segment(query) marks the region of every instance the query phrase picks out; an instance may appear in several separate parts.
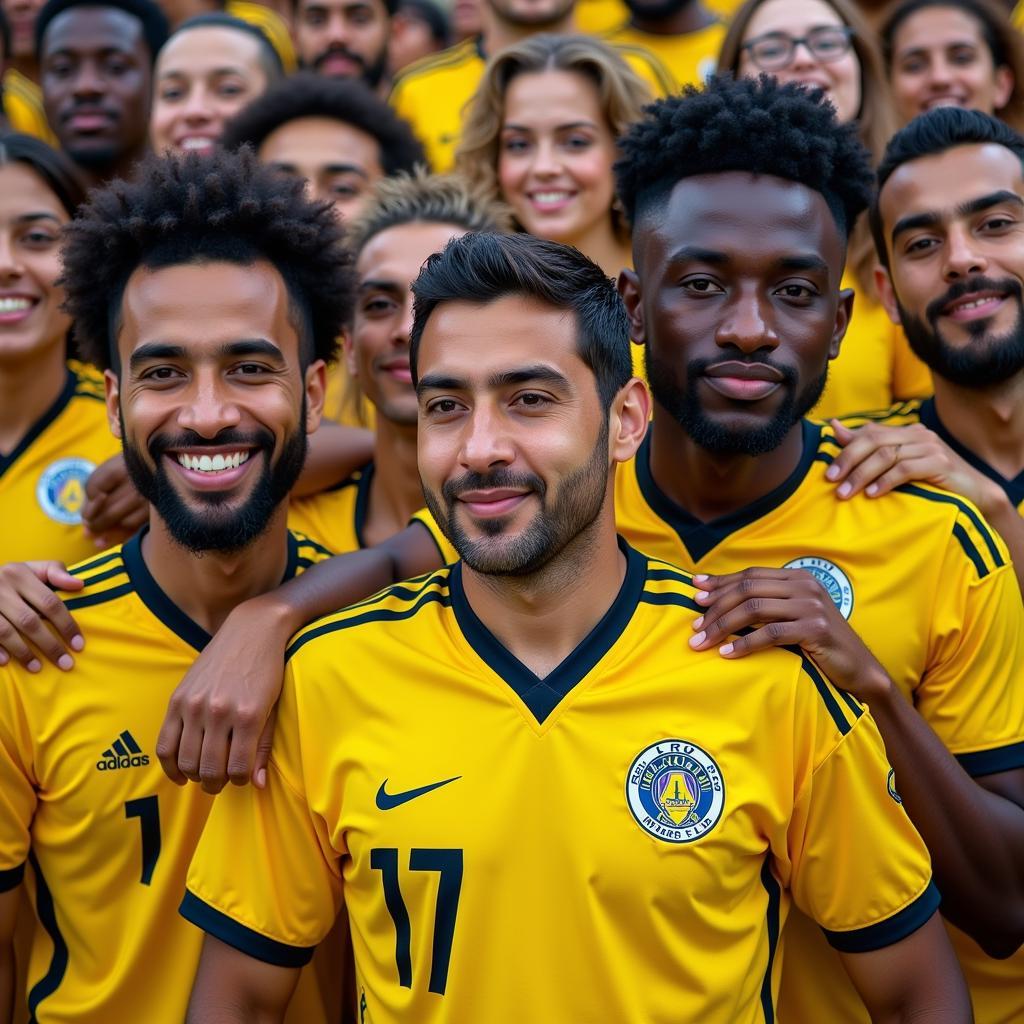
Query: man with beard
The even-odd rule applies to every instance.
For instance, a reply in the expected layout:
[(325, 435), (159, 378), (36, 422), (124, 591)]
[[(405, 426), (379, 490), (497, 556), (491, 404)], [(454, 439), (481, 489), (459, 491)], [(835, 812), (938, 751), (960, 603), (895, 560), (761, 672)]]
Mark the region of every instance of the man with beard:
[(37, 17), (35, 31), (42, 76), (41, 81), (47, 118), (62, 148), (89, 183), (99, 185), (115, 177), (127, 177), (133, 165), (147, 151), (155, 56), (169, 34), (165, 16), (152, 0), (48, 0)]
[(302, 66), (324, 76), (339, 78), (359, 78), (384, 99), (389, 91), (387, 47), (392, 17), (398, 0), (295, 0), (295, 34), (297, 53)]
[[(408, 122), (425, 147), (433, 169), (438, 172), (451, 169), (462, 128), (462, 112), (476, 91), (484, 72), (487, 58), (514, 43), (540, 32), (570, 34), (576, 31), (574, 20), (575, 0), (482, 0), (483, 30), (480, 36), (466, 40), (438, 54), (413, 64), (398, 77), (390, 101), (400, 116)], [(655, 97), (668, 95), (677, 89), (671, 73), (653, 53), (635, 45), (615, 44), (621, 56), (646, 83)]]
[(409, 362), (419, 401), (419, 467), (428, 504), (463, 559), (452, 567), (393, 588), (303, 630), (290, 646), (277, 740), (265, 789), (230, 789), (218, 797), (189, 873), (182, 913), (208, 932), (189, 1010), (190, 1024), (280, 1021), (298, 971), (344, 904), (351, 922), (361, 1017), (396, 1022), (698, 1021), (721, 1024), (771, 1019), (775, 939), (792, 897), (834, 934), (845, 964), (880, 1022), (967, 1022), (971, 1013), (922, 868), (923, 847), (885, 783), (889, 768), (872, 719), (828, 683), (797, 651), (772, 651), (755, 666), (690, 653), (677, 640), (698, 610), (693, 579), (618, 542), (613, 501), (615, 466), (631, 459), (647, 429), (650, 398), (631, 372), (626, 313), (601, 269), (571, 248), (523, 235), (464, 235), (430, 258), (418, 279)]
[[(154, 161), (140, 169), (138, 182), (98, 193), (68, 233), (64, 282), (83, 355), (104, 370), (110, 428), (121, 438), (132, 481), (151, 503), (149, 526), (129, 542), (72, 569), (83, 588), (58, 595), (91, 635), (73, 682), (52, 665), (33, 675), (14, 664), (0, 668), (0, 965), (6, 958), (23, 878), (37, 914), (28, 981), (28, 1011), (33, 1021), (117, 1020), (181, 1024), (202, 938), (175, 914), (186, 870), (212, 802), (198, 787), (177, 788), (166, 779), (153, 752), (169, 693), (235, 604), (276, 586), (324, 556), (323, 549), (286, 530), (287, 495), (303, 463), (307, 434), (318, 425), (325, 367), (352, 302), (351, 261), (329, 208), (306, 201), (300, 184), (263, 169), (252, 156), (215, 155), (178, 164)], [(296, 1020), (317, 1022), (328, 1017), (310, 976)], [(0, 1021), (11, 1013), (0, 973)]]
[[(1019, 576), (1024, 580), (1024, 336), (1024, 229), (1019, 207), (1023, 194), (1024, 139), (1000, 120), (978, 112), (950, 108), (933, 111), (915, 120), (892, 139), (880, 171), (880, 191), (871, 214), (880, 259), (879, 290), (893, 320), (902, 323), (914, 351), (932, 370), (935, 395), (929, 400), (909, 402), (836, 427), (846, 447), (829, 470), (843, 498), (863, 490), (874, 497), (910, 480), (926, 480), (972, 499), (1009, 544)], [(864, 423), (854, 434), (845, 428)]]
[(726, 33), (725, 25), (698, 0), (624, 0), (630, 16), (625, 21), (599, 36), (607, 42), (619, 45), (639, 46), (656, 55), (673, 76), (679, 89), (688, 84), (699, 84), (714, 74), (720, 49)]
[[(649, 437), (615, 489), (619, 527), (633, 544), (696, 572), (704, 613), (695, 623), (691, 646), (732, 660), (781, 644), (800, 646), (837, 685), (868, 705), (881, 731), (904, 805), (930, 848), (943, 903), (972, 991), (979, 1003), (994, 961), (1018, 950), (1024, 932), (1024, 610), (1006, 549), (971, 503), (924, 484), (905, 485), (881, 499), (838, 501), (825, 470), (842, 448), (831, 429), (801, 418), (814, 404), (847, 324), (853, 295), (839, 291), (847, 229), (866, 202), (871, 173), (851, 127), (839, 126), (825, 101), (769, 80), (712, 83), (705, 92), (660, 104), (623, 139), (618, 192), (633, 223), (636, 269), (619, 280), (635, 339), (644, 344), (655, 409)], [(798, 913), (788, 928), (779, 1022), (867, 1019), (821, 933)], [(771, 125), (773, 144), (757, 124)]]

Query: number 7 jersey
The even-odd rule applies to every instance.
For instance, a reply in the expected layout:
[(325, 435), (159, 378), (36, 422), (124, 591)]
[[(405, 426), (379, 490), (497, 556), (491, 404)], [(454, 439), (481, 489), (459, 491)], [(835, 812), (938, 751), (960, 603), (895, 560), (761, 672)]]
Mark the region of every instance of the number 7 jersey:
[(751, 1024), (771, 1019), (779, 966), (775, 943), (793, 897), (843, 949), (854, 951), (890, 945), (918, 928), (937, 908), (927, 852), (888, 787), (889, 769), (875, 724), (856, 702), (832, 687), (799, 654), (779, 649), (742, 662), (694, 652), (685, 645), (696, 610), (690, 577), (627, 548), (628, 570), (616, 601), (582, 644), (542, 681), (510, 654), (474, 615), (463, 590), (461, 564), (397, 587), (307, 628), (292, 643), (266, 790), (229, 788), (218, 798), (192, 864), (181, 912), (204, 929), (258, 959), (287, 967), (303, 964), (344, 903), (351, 923), (362, 1024), (570, 1024), (654, 1024), (698, 1020), (705, 1024)]

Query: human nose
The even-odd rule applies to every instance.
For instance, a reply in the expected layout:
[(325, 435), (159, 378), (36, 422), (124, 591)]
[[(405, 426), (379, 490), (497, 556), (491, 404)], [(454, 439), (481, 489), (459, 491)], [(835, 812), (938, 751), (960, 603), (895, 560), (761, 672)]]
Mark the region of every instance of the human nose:
[(973, 238), (965, 226), (954, 225), (950, 230), (946, 240), (944, 268), (945, 279), (949, 281), (956, 280), (974, 274), (984, 274), (987, 269), (987, 260), (978, 250)]
[(811, 49), (807, 39), (794, 39), (792, 56), (790, 62), (789, 67), (796, 70), (811, 68), (819, 66), (820, 62)]
[(739, 289), (734, 300), (727, 308), (727, 312), (716, 334), (716, 343), (721, 347), (734, 346), (745, 352), (753, 352), (765, 347), (776, 348), (779, 340), (770, 325), (770, 318), (757, 289)]
[(210, 373), (200, 373), (195, 378), (187, 398), (178, 415), (178, 422), (181, 427), (192, 431), (207, 439), (212, 439), (223, 430), (237, 426), (241, 420), (241, 413), (220, 376)]
[(0, 277), (9, 280), (18, 278), (23, 274), (24, 270), (21, 260), (17, 253), (13, 240), (9, 232), (0, 232)]
[(554, 176), (561, 172), (562, 164), (552, 140), (540, 140), (534, 149), (530, 170), (535, 174), (543, 176)]
[(398, 343), (408, 346), (410, 341), (412, 331), (413, 319), (413, 297), (411, 291), (407, 296), (403, 308), (402, 313), (396, 326), (394, 340)]
[(182, 115), (187, 122), (192, 124), (209, 122), (212, 118), (212, 112), (210, 108), (210, 98), (206, 90), (196, 85), (189, 92), (186, 100), (182, 108)]
[(514, 450), (504, 419), (490, 403), (482, 403), (475, 406), (469, 414), (460, 453), (460, 461), (464, 468), (479, 473), (485, 473), (497, 467), (510, 464), (514, 459)]
[(100, 70), (94, 61), (86, 60), (79, 65), (73, 83), (73, 94), (80, 97), (104, 95), (106, 91), (106, 84)]

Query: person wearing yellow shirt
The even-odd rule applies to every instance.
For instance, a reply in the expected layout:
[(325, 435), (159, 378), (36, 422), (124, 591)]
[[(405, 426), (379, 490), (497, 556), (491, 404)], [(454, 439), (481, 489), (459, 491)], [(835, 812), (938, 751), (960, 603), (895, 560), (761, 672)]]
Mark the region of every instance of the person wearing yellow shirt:
[[(400, 116), (406, 119), (424, 144), (433, 169), (439, 172), (451, 169), (462, 130), (464, 111), (480, 84), (488, 59), (506, 47), (537, 33), (570, 34), (576, 30), (574, 19), (575, 0), (482, 0), (483, 31), (479, 37), (467, 40), (441, 53), (411, 65), (396, 79), (390, 101)], [(619, 53), (646, 84), (654, 97), (671, 94), (676, 88), (672, 75), (657, 57), (640, 47), (621, 44)]]

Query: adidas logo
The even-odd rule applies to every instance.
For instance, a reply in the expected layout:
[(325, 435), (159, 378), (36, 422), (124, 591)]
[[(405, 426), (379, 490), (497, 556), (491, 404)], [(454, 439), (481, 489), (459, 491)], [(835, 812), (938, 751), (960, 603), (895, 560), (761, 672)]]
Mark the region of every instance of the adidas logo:
[(101, 758), (96, 764), (96, 768), (101, 771), (111, 771), (125, 768), (145, 766), (149, 764), (150, 760), (149, 756), (142, 754), (141, 749), (129, 731), (125, 730), (114, 741), (109, 748), (102, 753)]

